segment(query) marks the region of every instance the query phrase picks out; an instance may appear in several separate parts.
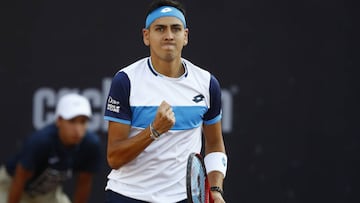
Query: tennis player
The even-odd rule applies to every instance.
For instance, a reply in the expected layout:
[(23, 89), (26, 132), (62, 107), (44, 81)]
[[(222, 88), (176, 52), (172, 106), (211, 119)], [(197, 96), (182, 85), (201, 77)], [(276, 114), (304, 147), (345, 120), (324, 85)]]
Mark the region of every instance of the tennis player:
[(212, 191), (212, 195), (216, 203), (221, 203), (225, 202), (222, 195), (223, 180), (226, 174), (227, 162), (221, 127), (221, 89), (218, 81), (213, 75), (182, 57), (182, 48), (188, 44), (188, 30), (183, 7), (179, 2), (171, 0), (155, 0), (150, 4), (143, 31), (143, 43), (150, 48), (150, 56), (143, 58), (120, 70), (114, 76), (106, 103), (104, 119), (109, 121), (108, 132), (107, 161), (112, 170), (108, 176), (108, 181), (106, 187), (106, 203), (144, 202), (163, 203), (186, 202), (186, 169), (187, 159), (190, 153), (195, 152), (200, 153), (202, 146), (202, 132), (205, 137), (205, 162)]
[(56, 121), (42, 129), (30, 135), (24, 143), (22, 150), (9, 160), (0, 170), (0, 203), (70, 203), (68, 196), (62, 191), (62, 184), (67, 180), (73, 177), (73, 173), (77, 176), (74, 194), (73, 203), (86, 203), (90, 195), (93, 175), (99, 170), (101, 162), (101, 147), (98, 135), (87, 131), (88, 121), (92, 114), (89, 101), (83, 96), (71, 93), (61, 97), (56, 108)]

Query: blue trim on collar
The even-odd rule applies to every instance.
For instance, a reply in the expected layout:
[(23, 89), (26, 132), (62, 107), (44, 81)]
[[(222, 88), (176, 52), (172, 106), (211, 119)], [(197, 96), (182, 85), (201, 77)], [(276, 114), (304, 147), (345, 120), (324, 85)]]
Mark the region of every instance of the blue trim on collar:
[(187, 77), (189, 72), (188, 71), (187, 65), (184, 60), (183, 62), (182, 60), (183, 67), (184, 65), (185, 73), (184, 77)]
[(158, 76), (158, 74), (152, 67), (151, 63), (150, 62), (150, 58), (148, 58), (147, 63), (150, 70), (155, 76)]

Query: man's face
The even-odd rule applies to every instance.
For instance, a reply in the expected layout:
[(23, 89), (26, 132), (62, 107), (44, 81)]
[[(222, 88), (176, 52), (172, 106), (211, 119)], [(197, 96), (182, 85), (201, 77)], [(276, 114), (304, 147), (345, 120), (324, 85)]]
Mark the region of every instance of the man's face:
[(68, 120), (66, 120), (60, 117), (58, 118), (56, 122), (57, 126), (59, 129), (59, 134), (60, 138), (64, 145), (69, 146), (79, 144), (83, 138), (87, 129), (88, 125), (88, 117), (84, 116), (78, 116)]
[(149, 29), (143, 29), (143, 38), (145, 45), (150, 46), (150, 54), (154, 57), (158, 59), (168, 61), (172, 61), (173, 59), (180, 58), (183, 47), (188, 43), (188, 29), (184, 28), (183, 24), (178, 18), (174, 17), (162, 17), (157, 19), (150, 25)]

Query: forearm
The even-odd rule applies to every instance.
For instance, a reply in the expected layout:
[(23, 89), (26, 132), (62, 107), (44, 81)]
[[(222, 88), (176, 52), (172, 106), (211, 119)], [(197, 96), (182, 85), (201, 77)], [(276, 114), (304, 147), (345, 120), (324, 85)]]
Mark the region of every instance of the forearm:
[(24, 186), (21, 186), (13, 182), (11, 185), (9, 192), (8, 197), (7, 203), (19, 203), (22, 195)]
[(25, 184), (28, 179), (32, 176), (32, 172), (30, 171), (25, 170), (21, 165), (22, 164), (18, 164), (9, 190), (8, 198), (7, 203), (19, 203), (23, 192), (24, 192)]
[(134, 159), (148, 146), (154, 141), (150, 136), (150, 131), (149, 126), (142, 131), (136, 135), (128, 139), (122, 140), (113, 140), (108, 142), (107, 155), (107, 159), (110, 166), (110, 167), (115, 169), (119, 168), (125, 164), (126, 164)]
[(221, 131), (221, 123), (219, 122), (208, 126), (204, 126), (205, 142), (205, 160), (204, 160), (208, 174), (208, 178), (210, 187), (214, 187), (216, 191), (210, 191), (215, 203), (225, 203), (222, 195), (223, 187), (223, 180), (224, 180), (227, 168), (227, 158), (226, 154), (225, 147)]

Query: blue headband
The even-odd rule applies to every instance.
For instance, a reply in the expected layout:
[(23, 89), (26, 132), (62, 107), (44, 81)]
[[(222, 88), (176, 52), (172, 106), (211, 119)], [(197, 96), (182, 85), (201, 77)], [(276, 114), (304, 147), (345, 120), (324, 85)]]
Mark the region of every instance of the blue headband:
[(148, 15), (146, 19), (145, 28), (148, 29), (153, 22), (157, 19), (163, 17), (175, 17), (182, 21), (184, 28), (186, 27), (186, 23), (185, 18), (182, 12), (176, 8), (175, 7), (167, 6), (162, 6), (153, 11)]

